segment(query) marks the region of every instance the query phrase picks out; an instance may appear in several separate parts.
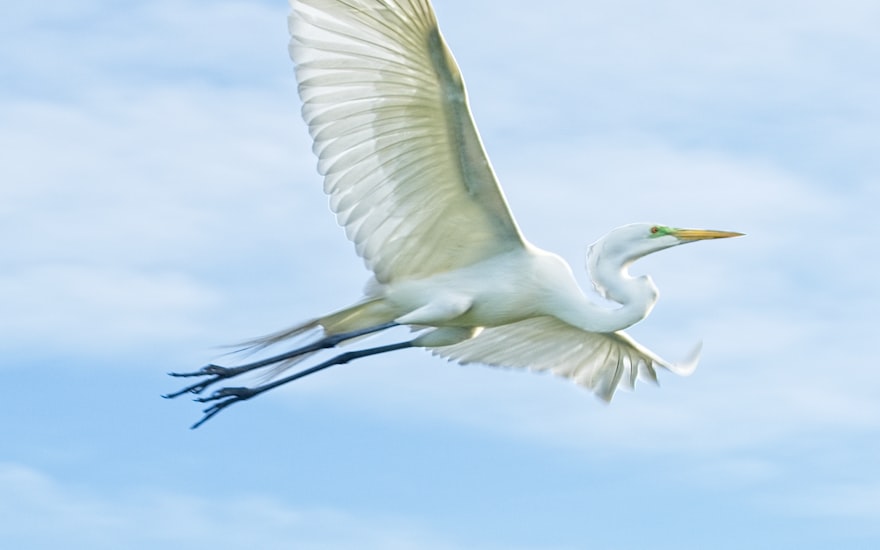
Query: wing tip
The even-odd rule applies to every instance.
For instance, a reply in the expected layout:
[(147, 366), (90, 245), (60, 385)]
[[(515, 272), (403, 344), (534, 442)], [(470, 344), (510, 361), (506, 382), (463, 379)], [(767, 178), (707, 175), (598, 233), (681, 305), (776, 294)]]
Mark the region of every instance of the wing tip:
[(680, 363), (666, 364), (663, 365), (666, 369), (680, 376), (690, 376), (696, 369), (698, 365), (702, 348), (702, 341), (700, 341), (695, 346), (684, 361)]

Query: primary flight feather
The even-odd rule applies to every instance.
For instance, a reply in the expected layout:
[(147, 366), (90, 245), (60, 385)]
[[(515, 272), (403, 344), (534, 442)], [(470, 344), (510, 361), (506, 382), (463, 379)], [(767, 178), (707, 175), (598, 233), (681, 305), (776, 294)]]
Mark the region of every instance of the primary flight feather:
[(523, 247), (523, 241), (496, 180), (471, 117), (460, 73), (437, 27), (433, 12), (428, 2), (299, 1), (292, 3), (290, 49), (303, 102), (302, 112), (313, 139), (319, 172), (324, 175), (324, 189), (340, 224), (380, 283), (422, 278), (469, 265), (496, 254)]
[(620, 331), (649, 315), (658, 293), (649, 277), (633, 277), (627, 272), (630, 263), (647, 254), (694, 240), (734, 237), (740, 233), (672, 228), (657, 224), (631, 224), (612, 231), (589, 248), (588, 263), (593, 284), (604, 297), (620, 304), (617, 308), (602, 307), (584, 296), (565, 260), (530, 244), (522, 235), (511, 214), (473, 122), (461, 74), (439, 30), (432, 7), (427, 0), (291, 0), (290, 47), (303, 108), (331, 208), (373, 275), (362, 302), (252, 342), (266, 347), (319, 329), (318, 339), (291, 351), (239, 367), (207, 366), (196, 372), (173, 375), (203, 379), (167, 397), (200, 392), (219, 381), (274, 364), (280, 371), (322, 349), (331, 348), (395, 326), (406, 325), (418, 331), (412, 339), (400, 343), (346, 352), (312, 367), (256, 387), (226, 387), (196, 401), (211, 403), (196, 427), (231, 404), (331, 366), (368, 356), (418, 346), (452, 360), (545, 371), (567, 377), (609, 401), (620, 383), (632, 389), (638, 377), (656, 381), (656, 366), (687, 375), (696, 365), (698, 350), (683, 364), (668, 363)]

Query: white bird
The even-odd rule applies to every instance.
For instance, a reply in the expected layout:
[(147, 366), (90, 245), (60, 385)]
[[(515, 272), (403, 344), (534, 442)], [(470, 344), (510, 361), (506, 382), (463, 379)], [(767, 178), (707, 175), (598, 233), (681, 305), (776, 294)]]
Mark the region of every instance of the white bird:
[(739, 236), (734, 232), (682, 229), (644, 222), (615, 229), (589, 247), (587, 261), (593, 284), (602, 296), (620, 304), (616, 309), (598, 305), (585, 296), (564, 259), (531, 245), (519, 231), (492, 169), (471, 116), (462, 76), (442, 36), (429, 0), (291, 0), (290, 50), (303, 103), (302, 113), (309, 129), (331, 208), (373, 275), (361, 302), (251, 343), (261, 347), (320, 329), (320, 339), (287, 353), (238, 367), (209, 365), (196, 372), (171, 375), (207, 377), (167, 397), (200, 392), (216, 382), (269, 365), (286, 367), (314, 352), (402, 324), (419, 332), (405, 342), (344, 353), (313, 367), (253, 388), (224, 388), (196, 401), (213, 402), (195, 428), (229, 405), (330, 366), (362, 357), (412, 347), (423, 347), (437, 355), (460, 362), (524, 368), (565, 376), (609, 401), (620, 383), (632, 389), (638, 377), (656, 381), (656, 366), (685, 376), (694, 370), (700, 346), (684, 364), (668, 363), (621, 331), (648, 316), (657, 298), (657, 290), (649, 276), (630, 276), (629, 264), (645, 255), (691, 241)]

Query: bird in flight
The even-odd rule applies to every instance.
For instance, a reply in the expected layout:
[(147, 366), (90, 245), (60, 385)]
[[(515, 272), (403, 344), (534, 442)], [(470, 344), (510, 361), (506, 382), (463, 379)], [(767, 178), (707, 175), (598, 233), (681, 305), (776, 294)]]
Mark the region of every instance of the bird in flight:
[[(682, 364), (667, 362), (621, 331), (646, 317), (657, 300), (658, 292), (650, 277), (629, 275), (628, 268), (637, 259), (657, 251), (698, 240), (734, 237), (741, 233), (678, 228), (652, 223), (638, 223), (616, 228), (588, 248), (587, 263), (595, 290), (619, 306), (607, 307), (590, 300), (579, 287), (568, 264), (562, 258), (528, 243), (516, 224), (489, 161), (472, 118), (462, 77), (441, 33), (429, 0), (291, 0), (290, 47), (303, 111), (333, 213), (372, 274), (362, 301), (250, 343), (262, 347), (315, 335), (308, 343), (283, 354), (231, 368), (211, 364), (195, 372), (170, 374), (199, 380), (167, 397), (200, 393), (220, 381), (268, 367), (274, 378), (254, 387), (224, 387), (195, 401), (210, 403), (197, 427), (227, 407), (317, 371), (363, 357), (417, 347), (462, 364), (475, 363), (553, 372), (589, 389), (607, 402), (620, 384), (632, 389), (639, 378), (656, 381), (657, 366), (685, 376), (695, 369), (699, 348)], [(414, 336), (402, 342), (346, 352), (304, 370), (283, 377), (282, 372), (311, 354), (398, 326), (413, 328)]]

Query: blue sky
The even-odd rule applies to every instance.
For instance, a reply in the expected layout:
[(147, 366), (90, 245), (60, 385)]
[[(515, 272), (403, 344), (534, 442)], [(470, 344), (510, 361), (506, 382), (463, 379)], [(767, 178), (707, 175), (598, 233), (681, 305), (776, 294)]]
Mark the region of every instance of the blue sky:
[(401, 549), (862, 548), (880, 543), (880, 374), (875, 359), (878, 259), (875, 220), (880, 197), (880, 72), (879, 4), (866, 1), (814, 2), (560, 1), (539, 8), (527, 1), (436, 0), (440, 24), (465, 74), (477, 122), (513, 210), (529, 240), (565, 256), (580, 274), (584, 246), (615, 225), (640, 221), (744, 231), (748, 238), (686, 246), (641, 260), (634, 271), (652, 273), (662, 297), (650, 318), (631, 331), (640, 341), (668, 357), (682, 357), (698, 339), (705, 343), (701, 366), (689, 379), (661, 373), (661, 386), (620, 393), (609, 407), (570, 383), (550, 377), (474, 366), (458, 367), (414, 350), (333, 369), (226, 411), (196, 432), (187, 427), (200, 416), (193, 402), (159, 398), (179, 385), (164, 375), (221, 358), (222, 346), (273, 331), (356, 300), (367, 274), (327, 209), (295, 91), (283, 1), (91, 1), (16, 3), (0, 22), (0, 236), (0, 352), (4, 396), (0, 404), (0, 545), (12, 548), (212, 548)]

